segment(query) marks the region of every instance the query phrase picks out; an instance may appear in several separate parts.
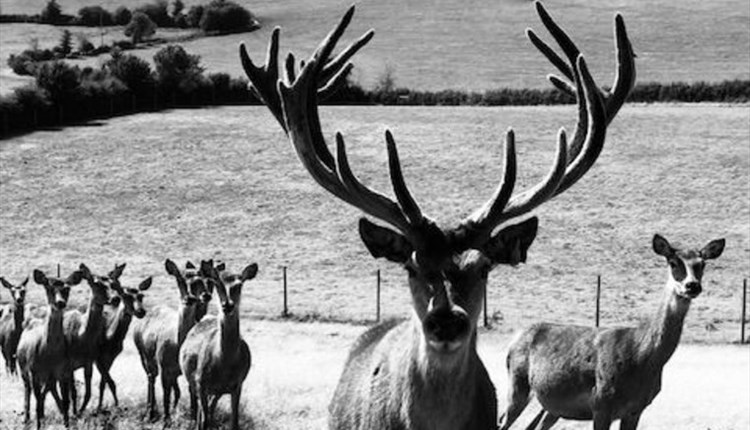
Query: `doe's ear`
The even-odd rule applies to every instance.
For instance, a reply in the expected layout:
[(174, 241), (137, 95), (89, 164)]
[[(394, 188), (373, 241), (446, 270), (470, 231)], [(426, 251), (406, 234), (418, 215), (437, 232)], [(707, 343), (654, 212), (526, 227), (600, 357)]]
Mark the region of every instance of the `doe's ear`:
[(257, 274), (258, 270), (258, 266), (256, 263), (252, 263), (245, 268), (242, 273), (241, 276), (242, 281), (248, 281), (254, 278)]
[(92, 275), (88, 267), (83, 263), (82, 262), (79, 266), (79, 271), (82, 277), (88, 281), (93, 283)]
[(719, 257), (722, 253), (724, 249), (725, 245), (725, 239), (721, 239), (713, 240), (703, 248), (700, 252), (702, 258), (706, 260), (714, 259)]
[[(0, 282), (5, 288), (13, 290), (13, 285), (8, 282), (5, 278), (1, 277), (0, 278)], [(28, 278), (27, 279), (28, 281)]]
[(179, 270), (176, 265), (172, 260), (168, 259), (165, 262), (165, 269), (167, 273), (175, 277), (181, 277)]
[[(84, 274), (79, 270), (72, 272), (72, 274), (65, 280), (65, 283), (71, 286), (76, 285), (77, 285), (82, 281)], [(90, 274), (89, 272), (89, 276), (91, 276)]]
[(126, 263), (124, 263), (120, 265), (116, 265), (114, 271), (110, 272), (109, 277), (113, 278), (114, 279), (118, 279), (122, 274), (126, 266)]
[(652, 245), (653, 249), (656, 254), (666, 257), (669, 257), (673, 255), (675, 251), (674, 250), (666, 239), (658, 234), (653, 235)]
[(149, 277), (140, 283), (138, 288), (140, 291), (144, 291), (149, 289), (151, 287), (152, 283), (152, 277)]
[(29, 279), (28, 275), (24, 280), (25, 281), (21, 282), (20, 286), (25, 287), (27, 284), (29, 280)]
[(45, 274), (40, 270), (36, 268), (33, 272), (33, 277), (35, 282), (40, 285), (47, 286), (49, 281)]
[(482, 250), (487, 257), (490, 258), (494, 265), (501, 264), (505, 264), (514, 266), (518, 264), (526, 261), (528, 250), (535, 238), (538, 230), (538, 217), (533, 217), (518, 224), (507, 226), (490, 238), (484, 246)]
[(413, 251), (413, 247), (406, 237), (394, 231), (387, 228), (378, 226), (364, 218), (360, 218), (359, 225), (360, 236), (366, 247), (373, 257), (378, 258), (383, 257), (390, 261), (398, 263), (405, 263), (410, 258)]

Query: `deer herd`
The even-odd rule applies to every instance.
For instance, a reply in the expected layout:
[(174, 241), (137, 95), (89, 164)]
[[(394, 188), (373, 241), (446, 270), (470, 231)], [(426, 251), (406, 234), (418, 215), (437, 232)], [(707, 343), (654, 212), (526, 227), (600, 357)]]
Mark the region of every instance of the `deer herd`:
[[(562, 128), (558, 134), (555, 158), (545, 178), (526, 191), (515, 193), (516, 167), (514, 131), (507, 131), (504, 149), (504, 172), (494, 195), (457, 225), (443, 228), (422, 212), (405, 182), (393, 134), (385, 132), (389, 172), (395, 200), (364, 185), (351, 169), (343, 136), (337, 132), (334, 153), (324, 139), (317, 104), (342, 86), (352, 66), (349, 59), (375, 35), (370, 30), (334, 57), (332, 52), (354, 14), (353, 6), (307, 61), (298, 62), (291, 53), (279, 68), (279, 28), (272, 32), (265, 65), (255, 65), (242, 44), (239, 57), (251, 84), (250, 90), (267, 106), (291, 141), (303, 166), (323, 189), (389, 227), (360, 218), (359, 235), (372, 256), (400, 264), (406, 272), (413, 310), (407, 320), (386, 322), (366, 330), (352, 346), (329, 407), (329, 428), (339, 430), (416, 429), (509, 429), (533, 397), (541, 407), (528, 428), (547, 429), (560, 419), (591, 420), (595, 430), (609, 429), (612, 421), (621, 420), (621, 430), (636, 429), (641, 414), (660, 391), (662, 369), (677, 347), (690, 301), (699, 295), (705, 262), (722, 254), (725, 240), (715, 240), (698, 250), (677, 248), (657, 233), (653, 238), (653, 251), (667, 260), (668, 273), (663, 302), (653, 317), (636, 327), (598, 328), (540, 322), (520, 332), (510, 344), (506, 359), (508, 379), (506, 406), (499, 419), (496, 389), (477, 351), (477, 325), (489, 273), (498, 266), (524, 263), (540, 223), (531, 211), (573, 186), (593, 166), (602, 150), (607, 130), (635, 83), (634, 55), (621, 15), (615, 17), (616, 76), (610, 90), (597, 85), (576, 45), (537, 1), (536, 8), (542, 22), (562, 51), (561, 55), (529, 29), (529, 40), (563, 75), (548, 77), (555, 87), (576, 99), (578, 114), (576, 127), (570, 139)], [(96, 275), (84, 264), (66, 277), (54, 277), (35, 269), (32, 280), (43, 287), (48, 301), (44, 307), (24, 303), (28, 277), (17, 285), (0, 278), (13, 300), (0, 311), (0, 345), (9, 375), (19, 373), (24, 385), (24, 418), (29, 422), (31, 393), (35, 397), (37, 428), (42, 427), (46, 394), (51, 393), (67, 428), (71, 406), (74, 415), (82, 414), (90, 399), (94, 365), (100, 374), (98, 406), (100, 410), (108, 387), (116, 407), (119, 401), (110, 369), (123, 348), (133, 317), (132, 337), (147, 379), (146, 413), (151, 421), (158, 418), (155, 383), (160, 378), (165, 424), (181, 398), (179, 375), (184, 375), (189, 390), (190, 414), (199, 430), (211, 425), (220, 396), (231, 395), (231, 428), (238, 430), (241, 390), (251, 366), (251, 352), (239, 329), (242, 286), (256, 276), (259, 267), (252, 263), (237, 273), (229, 271), (224, 263), (209, 260), (181, 267), (166, 259), (165, 270), (175, 281), (179, 295), (178, 306), (145, 307), (143, 299), (153, 280), (149, 277), (133, 288), (120, 284), (124, 263), (106, 275)], [(91, 292), (86, 311), (66, 310), (70, 290), (85, 280)], [(83, 368), (84, 394), (79, 407), (74, 373)], [(207, 314), (214, 292), (218, 298), (218, 315)]]

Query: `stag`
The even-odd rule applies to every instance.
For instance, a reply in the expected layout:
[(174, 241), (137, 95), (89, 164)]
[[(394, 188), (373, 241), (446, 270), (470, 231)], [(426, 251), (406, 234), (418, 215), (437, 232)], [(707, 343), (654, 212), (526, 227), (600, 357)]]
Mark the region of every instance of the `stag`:
[(119, 279), (126, 265), (117, 265), (107, 276), (100, 276), (93, 274), (85, 264), (81, 264), (79, 269), (84, 279), (88, 282), (91, 292), (90, 301), (85, 313), (75, 310), (65, 312), (63, 321), (65, 338), (68, 345), (68, 352), (73, 372), (80, 368), (84, 369), (85, 393), (80, 409), (76, 409), (77, 405), (77, 392), (71, 379), (71, 398), (74, 412), (79, 414), (84, 411), (91, 397), (91, 382), (94, 362), (99, 354), (106, 330), (106, 322), (104, 316), (104, 306), (113, 303), (119, 303), (119, 298), (111, 295), (109, 291), (119, 288)]
[[(239, 404), (242, 386), (251, 366), (251, 355), (248, 345), (242, 338), (240, 332), (240, 308), (243, 283), (256, 277), (258, 268), (257, 264), (248, 265), (239, 275), (224, 270), (224, 266), (204, 268), (210, 271), (210, 279), (215, 284), (220, 303), (220, 313), (218, 317), (204, 318), (190, 330), (180, 350), (180, 367), (188, 382), (192, 417), (195, 418), (197, 408), (197, 430), (205, 430), (212, 423), (215, 407), (220, 397), (225, 394), (231, 394), (232, 430), (239, 430)], [(212, 402), (209, 408), (209, 398)]]
[(612, 422), (620, 419), (620, 430), (635, 430), (643, 411), (659, 393), (663, 368), (678, 346), (685, 318), (691, 302), (702, 292), (701, 282), (706, 260), (718, 258), (724, 249), (725, 239), (713, 240), (700, 250), (682, 250), (674, 247), (659, 234), (653, 237), (652, 246), (655, 253), (665, 258), (668, 264), (668, 276), (661, 305), (653, 317), (637, 327), (595, 328), (583, 326), (539, 323), (522, 332), (510, 346), (506, 363), (509, 376), (508, 405), (501, 428), (506, 430), (519, 416), (534, 395), (544, 408), (535, 418), (531, 428), (541, 421), (539, 429), (549, 429), (561, 418), (592, 421), (595, 430), (609, 429)]
[[(454, 228), (441, 228), (422, 212), (405, 184), (394, 138), (388, 130), (385, 135), (394, 200), (362, 184), (351, 170), (343, 137), (337, 132), (335, 157), (324, 138), (318, 114), (318, 100), (337, 90), (352, 66), (347, 61), (373, 37), (371, 30), (331, 59), (334, 48), (352, 18), (353, 6), (300, 69), (291, 53), (286, 59), (284, 80), (279, 79), (278, 52), (279, 28), (272, 33), (265, 66), (254, 65), (243, 46), (240, 50), (241, 61), (252, 86), (251, 90), (265, 103), (289, 137), (304, 167), (318, 184), (338, 198), (396, 229), (379, 226), (362, 217), (359, 223), (360, 236), (372, 256), (401, 264), (407, 271), (414, 312), (408, 321), (384, 323), (367, 331), (353, 344), (329, 408), (330, 429), (495, 429), (497, 424), (496, 391), (476, 350), (477, 323), (489, 272), (499, 265), (516, 265), (526, 260), (528, 250), (536, 235), (538, 220), (534, 217), (523, 220), (532, 210), (572, 186), (591, 168), (603, 147), (607, 127), (631, 90), (634, 80), (633, 54), (620, 17), (617, 22), (618, 75), (611, 93), (598, 88), (590, 74), (585, 61), (540, 5), (536, 4), (543, 22), (565, 40), (566, 54), (574, 60), (571, 68), (548, 48), (542, 51), (575, 82), (571, 85), (556, 77), (551, 81), (576, 98), (579, 113), (577, 127), (569, 145), (564, 130), (559, 131), (556, 157), (548, 175), (530, 190), (514, 195), (516, 172), (515, 136), (511, 129), (506, 134), (503, 178), (491, 198)], [(538, 40), (535, 45), (549, 48)]]
[(143, 306), (144, 292), (149, 289), (152, 283), (152, 278), (150, 277), (140, 283), (137, 288), (124, 288), (119, 283), (113, 288), (120, 299), (119, 305), (111, 312), (105, 313), (106, 328), (104, 340), (99, 349), (99, 354), (96, 358), (95, 363), (100, 375), (98, 409), (101, 411), (106, 387), (109, 387), (115, 406), (119, 405), (117, 394), (116, 384), (109, 373), (114, 361), (123, 350), (123, 344), (133, 317), (141, 319), (147, 314)]
[[(24, 384), (24, 414), (25, 422), (30, 421), (30, 398), (32, 390), (36, 401), (36, 415), (37, 429), (41, 429), (41, 423), (44, 418), (44, 402), (47, 390), (51, 390), (63, 417), (65, 428), (69, 426), (70, 385), (73, 371), (68, 355), (68, 347), (63, 330), (63, 311), (67, 304), (71, 287), (80, 283), (82, 278), (81, 271), (75, 271), (65, 279), (48, 277), (40, 270), (34, 270), (33, 275), (34, 281), (45, 288), (49, 310), (45, 318), (30, 320), (25, 327), (19, 340), (17, 352), (18, 365)], [(59, 398), (55, 385), (58, 381), (60, 386)]]
[[(181, 394), (177, 380), (181, 372), (178, 361), (178, 352), (188, 332), (195, 324), (201, 311), (198, 307), (207, 302), (206, 295), (210, 296), (206, 280), (195, 266), (188, 262), (184, 271), (180, 271), (174, 262), (167, 258), (165, 265), (166, 272), (175, 278), (180, 295), (180, 304), (177, 310), (165, 306), (161, 306), (149, 311), (145, 318), (136, 321), (133, 333), (133, 339), (148, 379), (148, 391), (147, 398), (149, 419), (156, 420), (155, 380), (160, 374), (163, 393), (164, 422), (170, 422), (170, 398), (174, 392), (174, 407), (178, 402)], [(201, 262), (202, 265), (212, 263)]]
[(0, 348), (6, 364), (6, 370), (9, 375), (16, 375), (16, 352), (19, 339), (23, 330), (26, 287), (29, 279), (27, 276), (19, 285), (13, 285), (4, 278), (0, 276), (0, 283), (11, 292), (11, 303), (0, 309)]

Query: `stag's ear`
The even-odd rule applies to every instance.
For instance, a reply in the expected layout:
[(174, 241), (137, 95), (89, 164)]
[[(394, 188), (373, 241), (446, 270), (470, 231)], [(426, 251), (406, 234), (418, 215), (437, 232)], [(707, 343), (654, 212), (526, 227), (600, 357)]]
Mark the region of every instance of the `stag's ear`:
[(528, 250), (536, 236), (538, 228), (538, 217), (533, 217), (518, 224), (512, 225), (504, 228), (490, 238), (483, 248), (484, 254), (496, 265), (500, 264), (515, 265), (526, 261)]
[(402, 235), (387, 228), (378, 226), (362, 217), (359, 222), (359, 231), (362, 240), (373, 257), (378, 258), (383, 257), (390, 261), (400, 263), (405, 263), (410, 257), (414, 249), (405, 236)]
[(674, 250), (666, 239), (659, 234), (655, 234), (652, 241), (652, 246), (655, 253), (668, 258), (674, 254)]
[(241, 276), (242, 281), (248, 281), (254, 278), (257, 274), (258, 270), (258, 266), (256, 263), (252, 263), (245, 268), (242, 273)]
[[(5, 278), (1, 277), (0, 278), (0, 282), (5, 288), (13, 290), (13, 285), (8, 282)], [(27, 279), (28, 281), (28, 278)]]
[(35, 282), (40, 285), (47, 286), (49, 281), (45, 274), (40, 270), (36, 269), (33, 272), (33, 277)]
[(138, 288), (140, 291), (144, 291), (147, 290), (151, 287), (152, 283), (152, 277), (149, 277), (140, 283)]
[(122, 274), (126, 266), (126, 262), (121, 265), (116, 265), (114, 271), (110, 272), (109, 277), (114, 279), (118, 279)]
[(721, 239), (713, 240), (703, 248), (700, 252), (702, 258), (706, 260), (714, 259), (719, 257), (722, 253), (724, 249), (725, 245), (725, 239)]

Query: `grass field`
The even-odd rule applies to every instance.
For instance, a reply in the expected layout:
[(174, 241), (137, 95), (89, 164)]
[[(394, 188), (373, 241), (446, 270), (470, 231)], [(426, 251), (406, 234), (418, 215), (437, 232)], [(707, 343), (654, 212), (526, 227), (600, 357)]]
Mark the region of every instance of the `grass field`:
[[(350, 343), (363, 328), (357, 325), (261, 321), (281, 313), (281, 265), (289, 266), (290, 310), (299, 317), (353, 321), (374, 319), (374, 269), (382, 268), (384, 316), (407, 316), (410, 308), (403, 270), (370, 257), (355, 232), (359, 212), (331, 198), (308, 178), (270, 114), (262, 107), (228, 107), (205, 110), (183, 110), (117, 118), (80, 127), (42, 131), (0, 142), (0, 275), (16, 283), (37, 267), (68, 272), (83, 261), (96, 272), (127, 261), (124, 282), (133, 285), (145, 276), (156, 276), (145, 304), (175, 303), (176, 288), (163, 269), (163, 259), (220, 258), (235, 269), (256, 260), (261, 274), (245, 288), (243, 328), (256, 354), (244, 399), (254, 429), (324, 428), (326, 406)], [(748, 361), (746, 347), (715, 346), (738, 340), (741, 279), (750, 273), (750, 153), (749, 106), (689, 105), (627, 106), (610, 127), (607, 144), (596, 166), (578, 185), (537, 211), (542, 226), (525, 266), (495, 269), (489, 284), (489, 306), (494, 329), (481, 335), (481, 349), (504, 404), (502, 358), (510, 333), (537, 319), (591, 324), (593, 320), (595, 276), (603, 274), (602, 320), (605, 325), (632, 323), (656, 310), (666, 274), (663, 261), (650, 250), (651, 236), (657, 231), (674, 241), (697, 247), (718, 236), (727, 238), (726, 252), (706, 269), (703, 292), (687, 316), (684, 343), (710, 343), (711, 347), (683, 346), (668, 367), (664, 392), (644, 418), (644, 428), (747, 429)], [(382, 132), (390, 126), (398, 143), (407, 181), (426, 213), (446, 225), (456, 222), (487, 199), (501, 176), (501, 143), (507, 126), (516, 128), (520, 188), (538, 181), (552, 161), (555, 131), (561, 126), (572, 127), (573, 106), (547, 108), (456, 108), (332, 107), (321, 111), (327, 136), (340, 129), (348, 139), (353, 168), (364, 181), (380, 189), (388, 190), (386, 158)], [(115, 368), (126, 408), (116, 412), (120, 429), (142, 428), (137, 416), (146, 383), (131, 345)], [(0, 377), (0, 428), (16, 426), (21, 382)], [(79, 428), (99, 428), (110, 416), (84, 420)], [(73, 291), (72, 304), (83, 305), (87, 299), (86, 287)], [(31, 284), (27, 301), (42, 302), (42, 288)], [(0, 304), (9, 297), (0, 290)]]
[[(553, 71), (526, 39), (523, 31), (529, 26), (542, 31), (530, 1), (523, 0), (505, 0), (498, 2), (439, 0), (410, 1), (407, 5), (397, 0), (357, 1), (358, 10), (348, 34), (351, 40), (370, 28), (376, 29), (376, 37), (356, 60), (355, 79), (369, 88), (390, 69), (397, 85), (415, 89), (437, 90), (449, 88), (479, 91), (503, 87), (522, 88), (547, 86), (543, 76)], [(750, 79), (750, 10), (744, 0), (671, 0), (656, 2), (645, 0), (604, 0), (595, 2), (577, 0), (564, 2), (547, 1), (547, 6), (579, 43), (597, 76), (607, 83), (613, 72), (612, 18), (616, 10), (624, 15), (638, 58), (639, 82), (720, 81), (726, 79)], [(352, 2), (348, 0), (324, 0), (313, 2), (299, 0), (242, 2), (257, 15), (263, 27), (257, 32), (196, 40), (184, 44), (187, 51), (201, 55), (206, 70), (228, 72), (235, 76), (244, 76), (238, 60), (237, 47), (242, 40), (257, 57), (264, 53), (271, 29), (282, 25), (282, 51), (291, 50), (306, 57)], [(25, 26), (4, 23), (0, 31), (0, 80), (12, 82), (5, 61), (9, 54), (27, 48), (30, 35)], [(0, 0), (3, 13), (38, 13), (46, 1)], [(60, 1), (65, 12), (75, 14), (82, 5), (95, 4), (113, 10), (121, 3), (116, 0), (96, 1)], [(59, 38), (60, 28), (41, 26), (42, 31), (54, 42)], [(133, 51), (150, 61), (158, 48)], [(99, 64), (100, 59), (88, 59), (80, 64)], [(113, 35), (120, 34), (114, 28), (108, 31)], [(128, 5), (133, 8), (144, 1)], [(191, 0), (185, 4), (202, 3)]]

